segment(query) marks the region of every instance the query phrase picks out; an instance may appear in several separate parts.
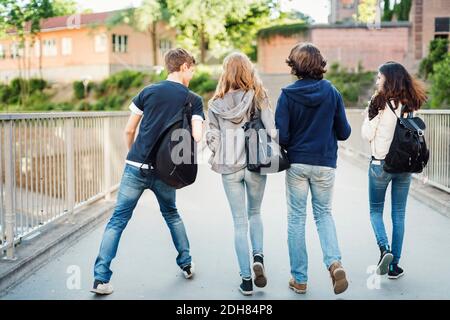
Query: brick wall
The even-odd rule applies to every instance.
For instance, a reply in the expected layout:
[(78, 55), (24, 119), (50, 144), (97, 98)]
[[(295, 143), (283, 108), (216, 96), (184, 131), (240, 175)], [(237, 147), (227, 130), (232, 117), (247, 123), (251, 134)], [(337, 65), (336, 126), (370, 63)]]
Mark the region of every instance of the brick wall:
[(277, 74), (282, 73), (288, 73), (289, 69), (285, 63), (285, 61), (291, 49), (296, 43), (306, 41), (311, 42), (319, 48), (330, 65), (334, 62), (338, 62), (349, 69), (355, 69), (360, 61), (365, 70), (376, 70), (379, 65), (387, 61), (394, 60), (404, 64), (408, 67), (410, 63), (409, 54), (409, 47), (410, 25), (404, 25), (396, 27), (386, 27), (379, 30), (368, 29), (367, 27), (355, 27), (351, 26), (347, 27), (332, 27), (328, 26), (314, 27), (306, 34), (289, 37), (276, 36), (266, 40), (259, 40), (258, 45), (258, 63), (261, 73)]

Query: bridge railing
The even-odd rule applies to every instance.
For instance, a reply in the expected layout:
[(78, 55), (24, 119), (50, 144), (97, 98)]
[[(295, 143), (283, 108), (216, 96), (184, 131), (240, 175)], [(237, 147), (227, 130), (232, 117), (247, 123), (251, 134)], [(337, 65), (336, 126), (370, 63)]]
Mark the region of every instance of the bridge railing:
[[(430, 152), (430, 158), (427, 166), (421, 174), (414, 175), (414, 177), (446, 192), (450, 192), (450, 110), (421, 110), (418, 114), (425, 122), (427, 127), (426, 132), (426, 139)], [(340, 144), (341, 147), (350, 151), (360, 156), (370, 158), (370, 147), (368, 142), (361, 137), (361, 128), (364, 118), (362, 109), (347, 109), (347, 116), (352, 128), (352, 135), (348, 140)]]
[(126, 153), (123, 132), (129, 112), (76, 112), (70, 113), (21, 114), (0, 114), (0, 256), (6, 252), (6, 258), (14, 259), (14, 246), (23, 238), (31, 235), (60, 217), (76, 213), (81, 208), (101, 198), (109, 198), (111, 192), (115, 190), (119, 184)]

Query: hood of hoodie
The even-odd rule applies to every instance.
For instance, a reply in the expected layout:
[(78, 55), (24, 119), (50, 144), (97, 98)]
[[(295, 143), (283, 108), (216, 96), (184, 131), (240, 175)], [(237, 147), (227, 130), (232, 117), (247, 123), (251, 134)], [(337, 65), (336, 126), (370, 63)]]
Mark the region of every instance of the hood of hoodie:
[(238, 122), (242, 120), (246, 116), (249, 109), (252, 103), (254, 95), (254, 92), (251, 90), (247, 91), (239, 90), (238, 91), (230, 92), (226, 93), (223, 98), (219, 98), (212, 101), (209, 106), (210, 110), (222, 118), (234, 122)]
[(316, 107), (320, 105), (329, 95), (333, 88), (331, 84), (328, 80), (323, 80), (303, 79), (296, 82), (281, 90), (286, 94), (287, 98), (288, 97), (296, 102), (301, 104), (307, 107)]

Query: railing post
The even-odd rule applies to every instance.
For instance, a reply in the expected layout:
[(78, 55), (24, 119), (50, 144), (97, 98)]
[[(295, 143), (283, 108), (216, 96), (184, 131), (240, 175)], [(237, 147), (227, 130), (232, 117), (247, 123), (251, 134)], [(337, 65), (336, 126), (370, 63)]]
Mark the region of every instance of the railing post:
[(66, 200), (67, 210), (69, 214), (73, 214), (75, 203), (75, 170), (74, 159), (75, 155), (74, 148), (74, 118), (70, 118), (65, 121), (66, 153)]
[(104, 128), (103, 132), (104, 148), (103, 162), (104, 166), (104, 175), (103, 180), (104, 182), (105, 200), (111, 200), (111, 186), (112, 182), (111, 175), (111, 137), (110, 139), (111, 117), (104, 117)]
[(5, 233), (7, 246), (6, 255), (6, 259), (11, 260), (15, 259), (14, 252), (15, 250), (14, 243), (15, 233), (14, 235), (16, 216), (14, 202), (14, 192), (15, 184), (14, 186), (15, 170), (13, 152), (13, 121), (11, 120), (5, 123), (5, 196)]

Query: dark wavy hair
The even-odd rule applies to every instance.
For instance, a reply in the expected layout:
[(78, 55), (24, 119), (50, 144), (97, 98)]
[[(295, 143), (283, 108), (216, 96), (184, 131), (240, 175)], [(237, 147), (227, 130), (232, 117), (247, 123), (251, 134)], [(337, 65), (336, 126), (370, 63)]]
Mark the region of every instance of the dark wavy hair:
[(321, 54), (317, 47), (310, 43), (300, 43), (293, 47), (287, 60), (286, 61), (287, 65), (291, 68), (291, 74), (297, 76), (297, 78), (302, 79), (307, 78), (319, 80), (323, 79), (323, 74), (327, 71), (325, 68), (327, 63)]
[(407, 113), (419, 110), (420, 108), (427, 99), (425, 86), (422, 82), (410, 75), (403, 65), (391, 61), (380, 66), (379, 71), (385, 78), (384, 84), (381, 90), (376, 92), (376, 93), (372, 98), (369, 105), (369, 119), (373, 119), (380, 111), (385, 109), (388, 100), (394, 101), (394, 107), (396, 110), (401, 103), (404, 107), (404, 113)]

